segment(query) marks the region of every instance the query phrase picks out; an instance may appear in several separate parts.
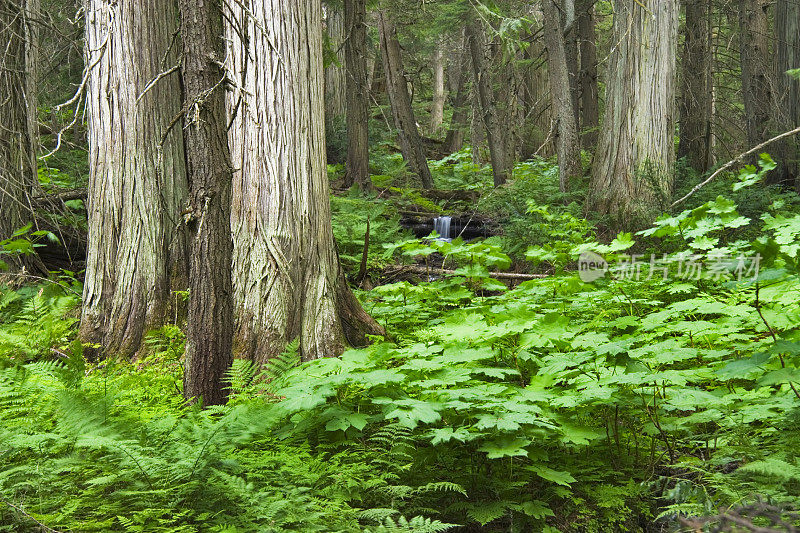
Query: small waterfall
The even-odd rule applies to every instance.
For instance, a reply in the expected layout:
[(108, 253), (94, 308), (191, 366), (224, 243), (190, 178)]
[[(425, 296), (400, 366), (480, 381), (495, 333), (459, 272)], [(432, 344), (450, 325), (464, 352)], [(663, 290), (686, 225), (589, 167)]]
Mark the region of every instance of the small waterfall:
[(434, 231), (439, 235), (439, 239), (442, 240), (451, 241), (451, 222), (452, 220), (450, 216), (442, 216), (434, 219)]

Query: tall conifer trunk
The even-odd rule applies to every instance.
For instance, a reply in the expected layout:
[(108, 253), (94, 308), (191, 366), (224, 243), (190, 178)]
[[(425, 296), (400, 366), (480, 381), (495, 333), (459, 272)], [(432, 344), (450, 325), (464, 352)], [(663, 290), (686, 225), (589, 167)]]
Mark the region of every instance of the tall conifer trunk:
[(176, 3), (168, 0), (90, 0), (86, 7), (86, 63), (92, 67), (87, 88), (87, 108), (90, 174), (88, 207), (89, 237), (80, 337), (86, 342), (100, 344), (107, 353), (131, 356), (140, 350), (145, 332), (164, 325), (171, 302), (171, 288), (187, 288), (185, 236), (181, 224), (181, 214), (187, 195), (185, 160), (182, 128), (169, 126), (181, 111), (181, 85), (177, 71), (151, 84), (160, 74), (176, 66), (179, 53), (174, 37), (177, 30), (178, 15)]
[(364, 312), (347, 284), (334, 246), (325, 155), (322, 41), (322, 10), (320, 0), (244, 0), (243, 5), (229, 5), (227, 36), (234, 72), (241, 74), (228, 102), (233, 119), (228, 138), (234, 169), (233, 186), (232, 225), (234, 248), (232, 272), (235, 298), (236, 332), (234, 354), (262, 363), (283, 352), (288, 343), (299, 337), (302, 356), (305, 360), (341, 354), (347, 345), (365, 345), (366, 335), (383, 333), (379, 325)]
[(367, 33), (365, 0), (345, 0), (344, 8), (345, 26), (348, 37), (344, 45), (347, 71), (346, 86), (347, 127), (348, 149), (346, 167), (346, 184), (351, 187), (355, 182), (364, 190), (372, 188), (370, 177), (369, 163), (369, 83), (367, 69)]
[(640, 3), (626, 0), (615, 0), (613, 42), (617, 43), (611, 56), (608, 75), (605, 119), (594, 162), (588, 207), (596, 215), (608, 215), (616, 228), (631, 228), (651, 221), (651, 217), (667, 203), (671, 194), (674, 160), (674, 119), (676, 52), (678, 9), (677, 0), (646, 0)]

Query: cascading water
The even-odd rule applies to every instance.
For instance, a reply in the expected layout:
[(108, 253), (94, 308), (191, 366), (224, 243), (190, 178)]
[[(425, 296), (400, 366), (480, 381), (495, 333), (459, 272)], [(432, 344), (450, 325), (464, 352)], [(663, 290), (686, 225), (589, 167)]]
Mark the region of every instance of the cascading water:
[(451, 235), (451, 223), (452, 219), (448, 216), (442, 216), (434, 219), (434, 230), (439, 236), (439, 240), (450, 241), (452, 240)]

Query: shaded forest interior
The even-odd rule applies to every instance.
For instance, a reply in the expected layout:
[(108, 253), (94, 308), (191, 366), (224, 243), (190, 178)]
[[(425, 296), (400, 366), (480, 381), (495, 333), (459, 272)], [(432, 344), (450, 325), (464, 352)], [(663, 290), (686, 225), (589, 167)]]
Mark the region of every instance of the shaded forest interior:
[(800, 530), (800, 9), (799, 0), (212, 0), (0, 0), (0, 296), (0, 532), (368, 531), (373, 532), (775, 532)]

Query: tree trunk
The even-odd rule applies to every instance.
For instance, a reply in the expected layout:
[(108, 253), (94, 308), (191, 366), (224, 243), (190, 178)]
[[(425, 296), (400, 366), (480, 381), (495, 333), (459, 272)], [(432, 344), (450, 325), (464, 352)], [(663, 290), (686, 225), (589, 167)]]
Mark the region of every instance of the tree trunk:
[[(32, 203), (32, 193), (37, 184), (37, 169), (35, 143), (35, 108), (31, 98), (32, 80), (28, 24), (28, 7), (24, 0), (19, 5), (19, 0), (0, 0), (0, 43), (4, 43), (0, 52), (0, 141), (0, 241), (10, 238), (15, 231), (33, 222), (35, 218)], [(0, 255), (0, 261), (15, 270), (24, 269), (33, 274), (42, 275), (47, 273), (45, 267), (36, 255), (20, 256)]]
[(771, 108), (775, 104), (769, 47), (769, 26), (767, 12), (768, 0), (740, 0), (739, 4), (741, 60), (743, 98), (745, 111), (747, 142), (749, 146), (756, 146), (771, 137)]
[(87, 111), (90, 171), (88, 209), (89, 236), (80, 337), (86, 342), (100, 344), (106, 353), (132, 356), (140, 350), (145, 332), (164, 325), (173, 288), (185, 289), (187, 285), (185, 238), (180, 221), (187, 190), (182, 128), (169, 125), (181, 112), (181, 84), (177, 74), (166, 76), (144, 91), (159, 74), (176, 65), (178, 53), (173, 44), (178, 18), (177, 6), (174, 2), (158, 0), (90, 0), (86, 9), (86, 64), (92, 65), (87, 88)]
[(577, 12), (580, 59), (579, 87), (580, 103), (580, 128), (583, 148), (587, 150), (593, 150), (597, 143), (599, 128), (599, 95), (597, 61), (597, 37), (596, 33), (594, 7), (596, 0), (577, 0)]
[(184, 118), (184, 126), (190, 200), (187, 227), (190, 240), (190, 296), (188, 312), (184, 398), (199, 400), (206, 406), (223, 404), (227, 396), (224, 381), (225, 373), (231, 365), (234, 322), (231, 270), (233, 245), (231, 237), (231, 185), (232, 167), (227, 138), (224, 73), (217, 59), (225, 57), (224, 28), (221, 7), (213, 0), (179, 0), (183, 46), (183, 77), (187, 114)]
[(433, 188), (433, 182), (428, 165), (424, 148), (420, 137), (409, 94), (407, 80), (403, 69), (400, 46), (394, 24), (387, 13), (383, 11), (379, 13), (380, 34), (384, 73), (386, 78), (387, 88), (395, 123), (400, 139), (401, 149), (405, 160), (412, 172), (420, 177), (422, 187), (426, 189)]
[[(778, 122), (780, 129), (787, 131), (796, 127), (800, 126), (800, 80), (787, 74), (788, 70), (800, 68), (800, 4), (792, 0), (778, 0), (775, 15), (777, 46), (776, 60), (779, 97), (779, 104), (774, 108), (779, 112)], [(796, 136), (786, 143), (785, 157), (780, 170), (782, 174), (776, 177), (781, 183), (793, 184), (800, 193), (800, 142)]]
[(466, 39), (462, 34), (461, 45), (454, 55), (448, 74), (451, 85), (450, 97), (453, 110), (451, 121), (444, 143), (444, 149), (446, 153), (454, 153), (459, 151), (463, 148), (464, 140), (464, 133), (469, 115), (469, 52)]
[[(576, 130), (579, 130), (580, 120), (580, 96), (579, 92), (580, 72), (578, 30), (578, 23), (576, 15), (576, 0), (550, 0), (559, 3), (553, 7), (560, 16), (560, 22), (562, 34), (562, 39), (566, 61), (569, 85), (569, 95), (571, 99), (570, 109), (573, 111)], [(545, 32), (549, 30), (545, 24)]]
[(326, 32), (329, 42), (330, 49), (335, 58), (325, 69), (325, 104), (326, 120), (328, 124), (332, 124), (343, 119), (346, 114), (346, 90), (347, 68), (345, 42), (347, 38), (345, 16), (341, 8), (332, 7), (328, 4), (325, 8), (325, 18)]
[(470, 48), (474, 87), (478, 113), (488, 142), (495, 186), (499, 186), (505, 183), (510, 176), (513, 162), (509, 156), (505, 141), (505, 135), (501, 128), (502, 124), (499, 119), (492, 89), (491, 76), (486, 66), (487, 43), (483, 28), (475, 21), (471, 21), (467, 26), (467, 36)]
[[(522, 149), (522, 158), (528, 158), (535, 156), (550, 157), (554, 152), (551, 133), (554, 125), (549, 85), (549, 79), (546, 56), (546, 49), (539, 38), (534, 37), (532, 43), (525, 51), (525, 58), (529, 64), (524, 71), (523, 96), (524, 105), (526, 109), (528, 134)], [(536, 13), (538, 21), (542, 18), (541, 13)], [(543, 31), (543, 28), (535, 32)]]
[(234, 354), (262, 363), (281, 353), (290, 341), (299, 337), (301, 354), (304, 360), (340, 355), (347, 345), (364, 345), (368, 334), (382, 334), (382, 328), (365, 313), (351, 291), (340, 266), (333, 239), (325, 156), (321, 0), (245, 0), (242, 5), (233, 5), (225, 18), (231, 21), (226, 30), (234, 72), (246, 73), (241, 86), (230, 95), (229, 108), (246, 110), (234, 114), (229, 139), (234, 168), (232, 218), (234, 254), (232, 267), (237, 321)]
[(431, 108), (430, 125), (430, 136), (436, 136), (441, 128), (444, 120), (444, 110), (447, 96), (445, 82), (445, 65), (444, 42), (438, 43), (434, 52), (433, 63), (433, 99)]
[(344, 8), (345, 26), (348, 37), (345, 43), (345, 63), (347, 67), (346, 92), (348, 152), (346, 166), (345, 182), (348, 187), (357, 183), (362, 190), (372, 189), (369, 166), (369, 85), (367, 70), (367, 43), (366, 4), (365, 0), (345, 0)]
[(712, 98), (711, 75), (711, 46), (710, 37), (709, 0), (684, 0), (686, 8), (686, 21), (685, 38), (682, 59), (682, 81), (679, 107), (680, 121), (680, 138), (678, 152), (678, 158), (686, 157), (690, 166), (703, 173), (709, 168), (709, 129), (711, 125)]
[(556, 141), (560, 178), (560, 192), (567, 192), (570, 181), (581, 176), (582, 172), (581, 153), (576, 121), (576, 116), (570, 83), (570, 74), (564, 39), (564, 35), (560, 24), (559, 9), (554, 0), (543, 0), (544, 28), (545, 41), (548, 52), (548, 66), (550, 82), (550, 91), (553, 109), (556, 114), (558, 126), (558, 135)]
[(590, 187), (589, 208), (596, 216), (608, 215), (616, 228), (632, 228), (651, 221), (651, 217), (666, 204), (671, 194), (674, 159), (674, 116), (676, 48), (678, 11), (677, 0), (647, 0), (643, 3), (615, 0), (613, 40), (616, 44), (609, 63), (605, 118), (595, 159)]

